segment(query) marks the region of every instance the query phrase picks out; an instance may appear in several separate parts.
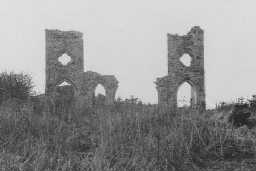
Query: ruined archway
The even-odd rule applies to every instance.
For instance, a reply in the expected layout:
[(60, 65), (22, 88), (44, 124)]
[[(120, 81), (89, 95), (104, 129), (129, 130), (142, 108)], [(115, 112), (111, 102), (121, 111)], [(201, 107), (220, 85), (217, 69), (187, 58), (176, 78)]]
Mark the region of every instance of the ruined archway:
[(105, 96), (106, 95), (106, 91), (103, 85), (102, 84), (98, 84), (95, 89), (94, 94), (96, 96), (100, 95), (104, 95)]
[(95, 89), (94, 92), (94, 94), (93, 103), (97, 105), (105, 105), (106, 101), (106, 91), (103, 85), (102, 84), (98, 84)]
[(66, 99), (73, 99), (75, 95), (76, 91), (76, 90), (75, 86), (70, 82), (68, 81), (64, 81), (59, 84), (57, 84), (55, 89), (57, 97), (58, 96), (60, 96)]
[(191, 106), (191, 89), (192, 89), (190, 84), (186, 82), (185, 82), (178, 87), (177, 96), (177, 107), (186, 107), (186, 108)]
[(53, 89), (51, 90), (55, 93), (52, 94), (55, 96), (59, 94), (63, 94), (61, 95), (66, 96), (72, 97), (71, 96), (75, 98), (77, 95), (78, 97), (79, 92), (78, 87), (77, 87), (75, 82), (70, 79), (65, 78), (61, 78), (61, 79), (56, 80), (56, 82)]
[(197, 101), (198, 96), (197, 93), (197, 89), (195, 84), (189, 80), (183, 82), (178, 86), (177, 91), (177, 107), (186, 107), (195, 108), (198, 106), (196, 106), (198, 102)]
[[(203, 35), (203, 31), (200, 27), (196, 26), (191, 29), (187, 35), (180, 36), (176, 34), (168, 34), (168, 75), (161, 78), (157, 78), (156, 82), (158, 94), (158, 104), (165, 104), (173, 108), (177, 108), (177, 94), (178, 88), (183, 82), (187, 82), (191, 85), (192, 89), (191, 100), (191, 106), (194, 108), (205, 109), (205, 101), (204, 68), (204, 52)], [(182, 58), (186, 56), (187, 63), (183, 63)]]
[(54, 92), (55, 92), (54, 96), (55, 114), (62, 116), (67, 116), (71, 111), (72, 106), (73, 108), (75, 98), (76, 98), (77, 89), (76, 88), (72, 82), (65, 79), (63, 81), (59, 81), (55, 88)]
[(94, 97), (94, 92), (97, 85), (100, 84), (105, 88), (105, 94), (106, 98), (105, 103), (110, 105), (114, 103), (115, 93), (118, 86), (118, 82), (114, 75), (101, 75), (95, 72), (90, 71), (84, 72), (84, 63), (83, 40), (83, 35), (81, 32), (73, 31), (46, 30), (46, 84), (45, 89), (46, 95), (52, 99), (56, 98), (60, 94), (64, 95), (65, 94), (59, 93), (60, 89), (65, 89), (61, 86), (58, 85), (64, 81), (69, 82), (73, 89), (69, 91), (73, 91), (76, 107), (81, 108), (84, 106), (91, 105)]

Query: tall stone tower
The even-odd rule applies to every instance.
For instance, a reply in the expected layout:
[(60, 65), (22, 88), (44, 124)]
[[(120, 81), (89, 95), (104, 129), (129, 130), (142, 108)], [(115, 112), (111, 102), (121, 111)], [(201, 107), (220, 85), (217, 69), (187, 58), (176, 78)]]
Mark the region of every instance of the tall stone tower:
[[(81, 75), (84, 71), (84, 67), (83, 44), (83, 40), (82, 38), (83, 34), (79, 32), (75, 31), (68, 31), (50, 30), (46, 30), (46, 69), (46, 94), (50, 94), (54, 92), (57, 85), (65, 81), (71, 84), (75, 89), (77, 94), (80, 88), (79, 82)], [(70, 61), (65, 65), (62, 64), (59, 59), (65, 54), (70, 57)]]
[[(48, 97), (55, 99), (59, 95), (58, 91), (63, 83), (69, 83), (72, 91), (72, 96), (74, 95), (74, 100), (78, 106), (90, 105), (94, 103), (95, 90), (98, 84), (103, 86), (105, 90), (105, 104), (110, 105), (114, 104), (115, 97), (116, 91), (118, 87), (118, 81), (114, 75), (102, 75), (96, 72), (90, 71), (84, 71), (84, 62), (83, 39), (83, 33), (76, 31), (45, 30), (46, 46), (46, 85), (45, 92)], [(61, 58), (65, 58), (63, 57), (68, 57), (68, 61), (63, 63)]]
[[(176, 109), (177, 105), (177, 93), (179, 86), (186, 82), (191, 85), (191, 107), (196, 108), (205, 109), (205, 89), (204, 66), (204, 32), (200, 27), (196, 26), (189, 31), (187, 35), (182, 36), (170, 34), (168, 34), (168, 75), (161, 78), (157, 78), (156, 82), (158, 94), (158, 100), (159, 104), (165, 104)], [(191, 62), (189, 66), (183, 64), (180, 59), (184, 54), (188, 54), (191, 58)]]

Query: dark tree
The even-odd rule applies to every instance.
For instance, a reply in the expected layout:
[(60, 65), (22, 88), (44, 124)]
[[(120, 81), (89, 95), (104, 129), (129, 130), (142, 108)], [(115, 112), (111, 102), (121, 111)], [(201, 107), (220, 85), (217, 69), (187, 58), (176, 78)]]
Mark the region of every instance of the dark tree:
[(17, 74), (12, 72), (8, 73), (6, 72), (2, 72), (4, 73), (0, 73), (0, 103), (1, 103), (6, 100), (14, 98), (17, 99), (23, 100), (27, 100), (32, 94), (32, 90), (33, 86), (32, 83), (32, 79), (29, 75), (21, 73)]

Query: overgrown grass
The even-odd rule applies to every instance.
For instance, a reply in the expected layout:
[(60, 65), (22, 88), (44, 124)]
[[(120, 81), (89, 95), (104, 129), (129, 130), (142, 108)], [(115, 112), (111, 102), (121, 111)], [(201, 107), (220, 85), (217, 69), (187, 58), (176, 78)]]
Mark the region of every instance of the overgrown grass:
[(0, 170), (7, 171), (15, 170), (34, 171), (42, 171), (46, 170), (53, 171), (80, 171), (84, 170), (99, 171), (178, 171), (189, 171), (210, 170), (214, 168), (217, 170), (228, 170), (230, 167), (255, 170), (256, 166), (247, 163), (254, 161), (255, 132), (250, 129), (250, 136), (248, 130), (241, 132), (236, 131), (226, 124), (216, 122), (205, 117), (206, 115), (190, 111), (185, 111), (174, 113), (166, 109), (151, 105), (147, 105), (127, 103), (118, 103), (114, 106), (110, 107), (104, 106), (97, 106), (93, 108), (87, 108), (80, 112), (73, 112), (68, 119), (52, 113), (43, 112), (39, 114), (33, 111), (34, 108), (31, 102), (23, 103), (18, 103), (9, 101), (6, 105), (2, 105), (0, 112), (0, 148), (1, 152), (0, 159)]

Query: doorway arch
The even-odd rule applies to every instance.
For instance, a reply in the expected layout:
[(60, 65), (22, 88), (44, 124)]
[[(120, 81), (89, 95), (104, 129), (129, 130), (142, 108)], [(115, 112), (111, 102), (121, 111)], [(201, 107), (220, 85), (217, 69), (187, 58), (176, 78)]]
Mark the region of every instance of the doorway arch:
[(191, 105), (191, 85), (189, 83), (185, 82), (183, 83), (178, 87), (177, 96), (177, 107), (190, 107)]
[(193, 108), (196, 107), (197, 101), (197, 91), (196, 86), (190, 81), (188, 80), (183, 82), (178, 86), (177, 91), (177, 107), (189, 107)]
[(105, 105), (106, 103), (106, 91), (105, 87), (101, 84), (100, 83), (98, 84), (97, 85), (94, 90), (93, 103), (95, 105)]
[(102, 95), (106, 96), (106, 91), (103, 85), (102, 84), (98, 84), (95, 89), (94, 92), (94, 96), (96, 97), (100, 95)]
[(74, 103), (77, 91), (76, 88), (72, 82), (66, 79), (59, 81), (55, 87), (54, 100), (54, 106), (55, 114), (57, 114), (57, 115), (65, 118), (68, 117), (68, 116), (72, 110)]

